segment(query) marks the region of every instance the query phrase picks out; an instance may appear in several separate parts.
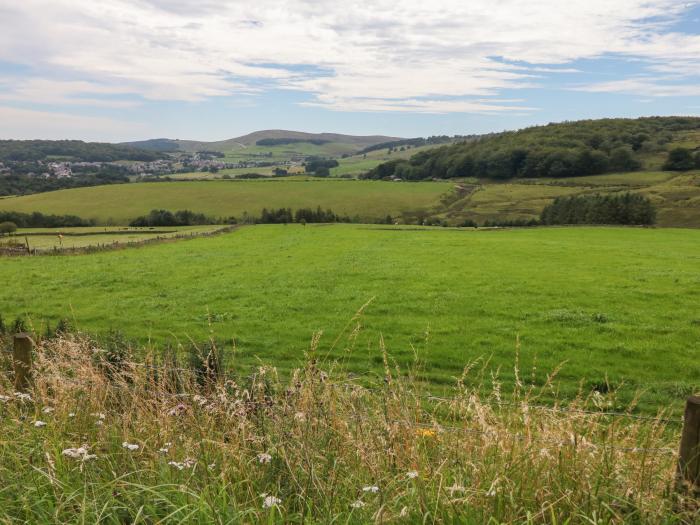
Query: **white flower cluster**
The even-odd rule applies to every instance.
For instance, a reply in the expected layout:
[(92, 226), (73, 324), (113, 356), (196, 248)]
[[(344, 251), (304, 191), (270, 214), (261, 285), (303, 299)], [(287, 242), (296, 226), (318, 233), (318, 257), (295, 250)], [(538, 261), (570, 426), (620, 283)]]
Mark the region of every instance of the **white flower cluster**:
[(85, 446), (83, 446), (76, 448), (69, 448), (62, 451), (62, 454), (67, 457), (74, 459), (79, 459), (83, 461), (87, 461), (98, 457), (94, 454), (90, 454), (88, 450)]

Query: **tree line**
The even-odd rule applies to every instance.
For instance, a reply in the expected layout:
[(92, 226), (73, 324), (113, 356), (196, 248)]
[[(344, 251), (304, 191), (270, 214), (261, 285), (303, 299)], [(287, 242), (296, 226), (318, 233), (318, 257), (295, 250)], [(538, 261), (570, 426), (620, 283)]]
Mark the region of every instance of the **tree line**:
[(124, 172), (106, 167), (104, 167), (95, 173), (86, 173), (74, 172), (74, 176), (61, 178), (52, 177), (48, 178), (24, 173), (14, 173), (7, 175), (0, 175), (0, 196), (23, 195), (73, 188), (112, 184), (130, 183), (130, 179)]
[(452, 137), (445, 135), (441, 135), (439, 136), (421, 137), (384, 142), (366, 147), (357, 153), (358, 155), (365, 154), (373, 151), (377, 151), (385, 149), (393, 150), (393, 149), (407, 146), (412, 147), (418, 147), (426, 145), (443, 144), (451, 142), (458, 139), (465, 139), (470, 137), (456, 135)]
[(255, 222), (263, 224), (283, 224), (296, 222), (297, 223), (325, 223), (344, 222), (349, 223), (354, 221), (348, 216), (342, 216), (329, 209), (323, 210), (319, 205), (316, 209), (308, 208), (300, 208), (294, 211), (290, 208), (269, 209), (263, 208), (260, 217)]
[(0, 211), (0, 223), (12, 223), (21, 228), (54, 228), (95, 226), (95, 220), (86, 220), (74, 215), (47, 215), (39, 212), (27, 213), (8, 211)]
[(330, 142), (329, 140), (319, 139), (290, 138), (289, 138), (267, 138), (256, 141), (256, 145), (261, 146), (269, 146), (284, 145), (300, 143), (311, 143), (309, 144), (320, 146)]
[(627, 192), (619, 195), (588, 195), (564, 197), (558, 197), (541, 211), (540, 222), (545, 225), (601, 224), (632, 225), (653, 225), (656, 220), (656, 211), (650, 200), (644, 196)]
[(33, 161), (44, 160), (48, 157), (60, 157), (89, 162), (108, 162), (120, 160), (153, 161), (165, 157), (162, 153), (131, 147), (105, 143), (87, 142), (75, 140), (0, 140), (0, 161)]
[(195, 212), (188, 210), (180, 210), (173, 212), (162, 209), (155, 209), (150, 211), (148, 215), (140, 216), (130, 222), (128, 226), (137, 227), (170, 226), (186, 226), (215, 224), (220, 222), (220, 221), (204, 214)]

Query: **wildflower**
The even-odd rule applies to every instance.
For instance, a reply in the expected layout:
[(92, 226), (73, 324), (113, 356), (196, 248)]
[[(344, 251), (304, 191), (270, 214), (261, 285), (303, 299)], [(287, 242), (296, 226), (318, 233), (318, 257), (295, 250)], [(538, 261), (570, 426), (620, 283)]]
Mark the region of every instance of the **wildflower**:
[(92, 413), (91, 416), (96, 417), (100, 420), (104, 420), (106, 419), (106, 415), (103, 413), (98, 412), (96, 413)]
[(362, 489), (363, 492), (376, 493), (380, 492), (379, 491), (379, 487), (377, 486), (371, 485), (373, 486), (364, 486)]
[(103, 426), (104, 424), (104, 422), (103, 421), (98, 419), (95, 423), (96, 426)]
[(416, 429), (416, 434), (420, 437), (435, 437), (437, 433), (433, 430), (424, 428), (418, 428), (420, 429)]
[(168, 464), (169, 465), (174, 467), (178, 469), (179, 470), (183, 470), (185, 467), (184, 463), (182, 463), (174, 461), (169, 461)]
[(41, 411), (45, 414), (49, 414), (53, 412), (54, 412), (54, 408), (50, 407), (46, 407)]
[(262, 464), (266, 464), (270, 462), (272, 458), (271, 454), (265, 453), (260, 453), (262, 454), (258, 454), (257, 458), (259, 463)]
[(69, 418), (74, 418), (76, 415), (76, 413), (72, 412), (71, 411), (68, 415)]
[(135, 451), (139, 449), (139, 445), (137, 444), (131, 444), (125, 441), (125, 442), (122, 443), (122, 447), (129, 450), (130, 451)]
[(409, 479), (413, 479), (417, 478), (419, 474), (418, 473), (417, 471), (413, 470), (414, 471), (410, 471), (406, 474)]
[(359, 500), (356, 501), (350, 504), (350, 507), (354, 509), (364, 508), (365, 504), (363, 501)]
[(274, 496), (265, 496), (263, 503), (263, 508), (265, 509), (277, 506), (281, 503), (281, 499), (278, 498)]
[(169, 410), (168, 413), (169, 416), (178, 416), (185, 412), (187, 410), (187, 406), (183, 403), (179, 403), (179, 404)]
[(34, 422), (34, 426), (38, 428), (39, 428), (43, 427), (47, 425), (47, 423), (43, 421), (38, 420)]
[(163, 447), (159, 449), (159, 453), (167, 454), (169, 452), (169, 448), (165, 447)]
[(85, 447), (80, 447), (78, 448), (69, 448), (62, 451), (62, 455), (75, 459), (79, 459), (88, 452)]
[(83, 446), (84, 447), (73, 448), (69, 448), (62, 451), (62, 454), (73, 459), (80, 459), (84, 461), (92, 460), (98, 457), (94, 454), (89, 454), (87, 448)]

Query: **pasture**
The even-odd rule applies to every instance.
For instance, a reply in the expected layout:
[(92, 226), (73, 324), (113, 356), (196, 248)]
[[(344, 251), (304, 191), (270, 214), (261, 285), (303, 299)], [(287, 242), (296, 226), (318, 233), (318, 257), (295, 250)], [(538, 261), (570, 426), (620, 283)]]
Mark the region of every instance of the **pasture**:
[[(351, 225), (250, 226), (218, 237), (73, 257), (39, 257), (1, 260), (0, 311), (6, 318), (26, 314), (37, 325), (69, 316), (81, 330), (99, 333), (118, 328), (131, 338), (158, 347), (168, 341), (186, 345), (213, 337), (228, 342), (230, 365), (243, 370), (260, 360), (287, 370), (301, 363), (313, 334), (322, 331), (319, 351), (358, 373), (382, 369), (381, 338), (393, 360), (405, 367), (417, 359), (423, 364), (420, 379), (438, 390), (460, 376), (463, 367), (477, 358), (491, 371), (499, 370), (506, 389), (512, 386), (514, 364), (538, 385), (560, 364), (561, 396), (619, 388), (623, 399), (630, 400), (634, 392), (642, 388), (641, 408), (649, 412), (668, 405), (678, 411), (684, 396), (699, 386), (698, 342), (700, 333), (700, 232), (669, 229), (601, 228), (549, 228), (510, 230), (406, 228)], [(352, 318), (366, 304), (360, 319)]]
[(245, 212), (256, 215), (264, 208), (290, 207), (295, 208), (320, 206), (340, 214), (375, 219), (407, 211), (431, 207), (439, 203), (441, 196), (453, 188), (453, 184), (441, 182), (406, 184), (379, 181), (305, 180), (276, 179), (270, 180), (236, 181), (231, 180), (142, 183), (89, 187), (0, 199), (0, 210), (11, 211), (77, 215), (86, 219), (95, 219), (101, 224), (125, 224), (136, 217), (148, 213), (151, 209), (161, 208), (173, 211), (187, 209), (216, 217), (240, 216)]

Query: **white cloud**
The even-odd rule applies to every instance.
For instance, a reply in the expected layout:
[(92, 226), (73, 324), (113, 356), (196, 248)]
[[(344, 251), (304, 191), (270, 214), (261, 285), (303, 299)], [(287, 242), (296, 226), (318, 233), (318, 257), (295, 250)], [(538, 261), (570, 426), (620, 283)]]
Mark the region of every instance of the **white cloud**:
[(606, 93), (635, 94), (653, 97), (700, 97), (700, 84), (692, 83), (687, 84), (669, 83), (663, 78), (649, 77), (651, 78), (633, 78), (599, 83), (580, 87), (579, 90), (591, 92)]
[[(129, 104), (115, 95), (134, 95), (143, 99), (192, 101), (277, 88), (310, 92), (312, 100), (305, 104), (343, 111), (483, 112), (529, 110), (494, 98), (507, 89), (538, 86), (542, 74), (574, 73), (578, 70), (566, 66), (575, 60), (613, 54), (642, 60), (646, 66), (664, 74), (691, 75), (700, 71), (700, 36), (668, 32), (668, 26), (692, 6), (673, 0), (593, 0), (562, 3), (558, 0), (458, 0), (408, 1), (264, 0), (231, 2), (210, 0), (25, 0), (0, 7), (3, 29), (0, 33), (0, 60), (25, 63), (36, 77), (2, 89), (1, 100), (92, 105)], [(694, 91), (690, 86), (659, 86), (654, 80), (621, 80), (586, 87), (594, 92), (627, 89), (646, 96), (663, 96)]]
[(85, 116), (62, 113), (31, 110), (6, 106), (0, 106), (0, 139), (52, 139), (58, 136), (67, 139), (78, 139), (87, 135), (94, 137), (98, 140), (109, 141), (118, 134), (125, 136), (141, 130), (142, 126), (136, 123), (100, 117)]

